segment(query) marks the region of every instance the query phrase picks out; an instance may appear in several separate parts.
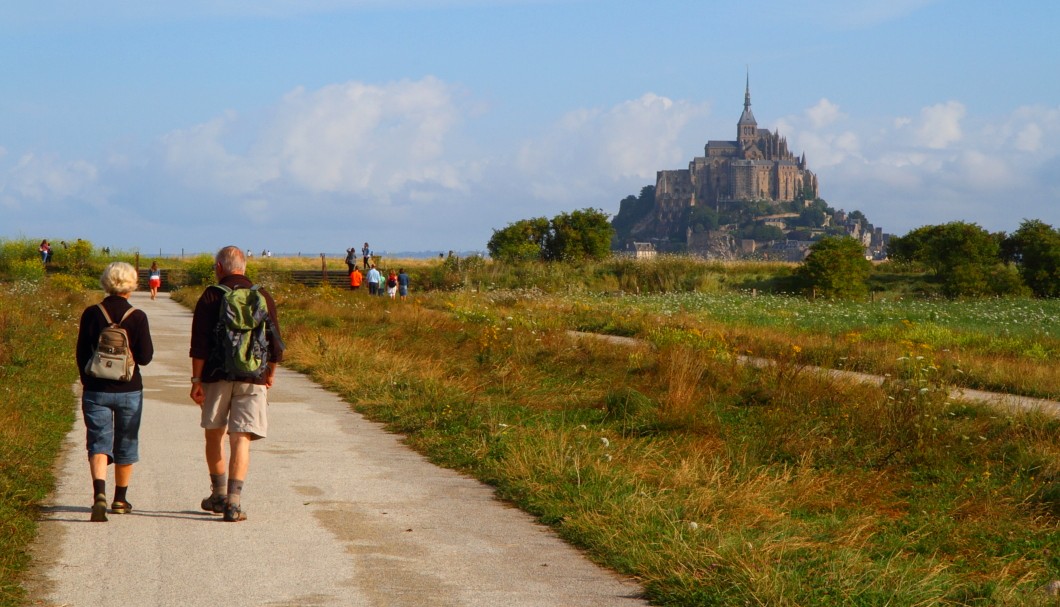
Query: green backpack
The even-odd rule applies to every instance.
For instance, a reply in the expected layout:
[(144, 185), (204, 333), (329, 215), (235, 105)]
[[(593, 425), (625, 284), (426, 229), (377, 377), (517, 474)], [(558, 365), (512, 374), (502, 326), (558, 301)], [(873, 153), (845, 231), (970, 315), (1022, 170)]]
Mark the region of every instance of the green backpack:
[[(219, 320), (216, 328), (226, 379), (232, 381), (261, 379), (267, 371), (269, 359), (269, 339), (280, 339), (272, 328), (266, 298), (260, 293), (258, 284), (248, 288), (233, 289), (219, 284), (215, 286), (225, 292), (221, 300)], [(284, 347), (281, 340), (280, 349)]]

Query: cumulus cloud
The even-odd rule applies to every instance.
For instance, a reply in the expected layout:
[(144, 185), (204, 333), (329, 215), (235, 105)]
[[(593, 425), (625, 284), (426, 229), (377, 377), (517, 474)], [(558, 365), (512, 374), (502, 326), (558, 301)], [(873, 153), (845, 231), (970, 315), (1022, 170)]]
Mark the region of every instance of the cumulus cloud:
[(839, 110), (839, 106), (830, 102), (827, 98), (822, 98), (816, 105), (806, 110), (807, 115), (813, 128), (822, 128), (838, 121), (846, 117)]
[(95, 187), (98, 171), (94, 165), (84, 160), (64, 161), (54, 156), (25, 153), (0, 179), (0, 192), (9, 206), (17, 206), (23, 203), (51, 202), (85, 195)]
[(942, 149), (962, 139), (961, 121), (967, 112), (964, 105), (955, 101), (951, 101), (944, 104), (938, 104), (921, 109), (921, 122), (916, 132), (919, 144), (934, 149)]
[(793, 154), (806, 153), (809, 166), (820, 178), (821, 194), (833, 207), (863, 210), (873, 222), (888, 231), (899, 234), (924, 224), (961, 220), (981, 221), (991, 229), (1014, 229), (1004, 223), (1022, 217), (1043, 217), (1042, 192), (1059, 191), (1060, 180), (1046, 168), (1060, 163), (1060, 108), (1022, 107), (1000, 117), (968, 116), (965, 105), (957, 100), (924, 106), (916, 117), (848, 117), (836, 106), (824, 99), (802, 112), (777, 121), (779, 133), (787, 138)]
[(689, 159), (679, 142), (689, 122), (706, 113), (706, 106), (674, 101), (648, 92), (639, 98), (621, 103), (609, 108), (583, 109), (569, 112), (539, 136), (522, 144), (516, 161), (518, 168), (533, 184), (533, 189), (538, 197), (568, 200), (589, 195), (612, 182), (636, 180), (654, 183), (656, 171), (686, 163)]
[(432, 183), (448, 188), (461, 188), (461, 171), (445, 159), (445, 140), (460, 119), (451, 88), (437, 79), (427, 78), (416, 82), (404, 81), (382, 86), (353, 83), (329, 86), (317, 91), (294, 90), (284, 98), (278, 111), (278, 119), (270, 136), (284, 172), (308, 190), (322, 192), (371, 192), (382, 199), (414, 183)]
[[(397, 193), (417, 188), (462, 189), (467, 174), (447, 157), (446, 141), (462, 119), (452, 87), (432, 77), (417, 81), (402, 81), (378, 86), (356, 82), (332, 85), (316, 90), (296, 89), (283, 96), (263, 124), (244, 125), (234, 113), (165, 136), (163, 143), (168, 168), (187, 183), (237, 196), (260, 197), (265, 186), (301, 190), (309, 194), (356, 194), (384, 203)], [(244, 150), (237, 149), (234, 131), (251, 131), (251, 142)]]

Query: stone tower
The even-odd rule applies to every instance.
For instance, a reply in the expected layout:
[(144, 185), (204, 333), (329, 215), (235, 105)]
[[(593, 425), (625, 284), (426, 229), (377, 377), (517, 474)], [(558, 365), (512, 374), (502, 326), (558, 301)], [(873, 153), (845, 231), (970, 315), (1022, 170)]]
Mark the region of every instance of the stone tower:
[(655, 234), (675, 236), (681, 234), (690, 209), (698, 205), (708, 205), (712, 208), (749, 201), (766, 200), (774, 202), (790, 202), (801, 196), (812, 200), (818, 196), (818, 178), (807, 168), (805, 156), (796, 157), (789, 151), (787, 141), (777, 133), (759, 128), (752, 112), (748, 75), (745, 87), (744, 109), (737, 124), (737, 139), (733, 141), (710, 140), (705, 146), (703, 156), (694, 158), (686, 169), (657, 171), (656, 204), (653, 219)]

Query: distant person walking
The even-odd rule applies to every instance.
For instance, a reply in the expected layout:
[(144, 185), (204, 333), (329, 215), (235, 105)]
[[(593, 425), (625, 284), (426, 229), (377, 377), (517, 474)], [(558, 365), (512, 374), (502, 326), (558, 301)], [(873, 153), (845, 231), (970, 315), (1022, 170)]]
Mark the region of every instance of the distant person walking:
[(381, 274), (376, 268), (374, 264), (371, 264), (369, 271), (367, 273), (367, 278), (369, 293), (369, 295), (376, 295), (379, 291), (381, 278)]
[[(282, 359), (283, 348), (274, 299), (263, 288), (256, 291), (264, 298), (267, 308), (267, 364), (260, 377), (249, 379), (238, 378), (226, 369), (225, 347), (219, 340), (219, 325), (222, 301), (228, 290), (250, 289), (255, 286), (245, 275), (246, 259), (239, 248), (228, 245), (216, 254), (214, 269), (218, 284), (206, 289), (198, 300), (193, 314), (190, 353), (192, 360), (191, 399), (201, 407), (201, 425), (205, 430), (205, 456), (211, 480), (211, 495), (201, 501), (201, 508), (209, 512), (222, 513), (225, 521), (238, 522), (247, 518), (241, 502), (241, 495), (249, 466), (251, 441), (267, 437), (267, 403), (268, 389), (273, 386), (276, 366)], [(230, 455), (227, 467), (225, 461), (224, 437), (228, 433)]]
[(46, 239), (41, 242), (39, 246), (39, 254), (41, 255), (41, 259), (42, 263), (47, 264), (51, 259), (52, 253), (50, 244)]
[(410, 281), (410, 277), (402, 267), (398, 272), (398, 293), (401, 300), (405, 300), (407, 298)]
[(367, 270), (370, 264), (371, 250), (369, 246), (369, 243), (365, 242), (362, 248), (362, 254), (363, 268)]
[(357, 267), (357, 260), (355, 248), (351, 247), (346, 250), (347, 254), (345, 258), (345, 262), (347, 266), (348, 270), (348, 275), (351, 275)]
[[(99, 281), (106, 295), (100, 303), (86, 308), (81, 315), (76, 348), (76, 358), (82, 386), (82, 410), (86, 431), (86, 441), (92, 486), (93, 502), (90, 521), (107, 522), (106, 480), (109, 464), (114, 463), (115, 494), (111, 507), (112, 514), (131, 513), (132, 507), (127, 498), (133, 465), (138, 461), (138, 439), (143, 403), (143, 384), (139, 366), (151, 363), (154, 351), (147, 316), (128, 302), (129, 294), (137, 288), (138, 276), (134, 267), (124, 262), (112, 262), (104, 270)], [(128, 334), (128, 350), (135, 361), (131, 377), (126, 381), (96, 377), (87, 368), (95, 355), (101, 332), (114, 321)]]
[(396, 298), (398, 287), (398, 275), (392, 268), (387, 276), (386, 289), (387, 295), (392, 299)]
[(349, 276), (350, 280), (350, 290), (358, 290), (361, 285), (363, 280), (363, 276), (359, 269), (355, 265), (352, 271)]
[(149, 278), (150, 298), (154, 301), (157, 297), (157, 292), (161, 285), (161, 276), (157, 261), (153, 261), (149, 271)]

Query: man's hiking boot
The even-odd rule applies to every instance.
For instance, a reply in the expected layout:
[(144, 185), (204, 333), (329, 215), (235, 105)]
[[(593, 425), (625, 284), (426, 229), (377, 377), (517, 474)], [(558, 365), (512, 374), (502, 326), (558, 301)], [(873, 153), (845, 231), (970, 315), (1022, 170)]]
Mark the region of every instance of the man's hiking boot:
[(107, 515), (107, 502), (105, 494), (97, 494), (94, 499), (94, 503), (91, 510), (91, 516), (90, 520), (93, 522), (105, 522), (108, 520)]
[(227, 504), (224, 509), (223, 519), (227, 522), (239, 522), (247, 519), (246, 513), (242, 510), (240, 505)]
[(132, 504), (126, 501), (114, 500), (111, 505), (111, 512), (115, 514), (124, 514), (131, 513), (133, 509)]
[(202, 510), (213, 513), (220, 514), (225, 512), (226, 496), (222, 495), (212, 495), (202, 500), (201, 505)]

